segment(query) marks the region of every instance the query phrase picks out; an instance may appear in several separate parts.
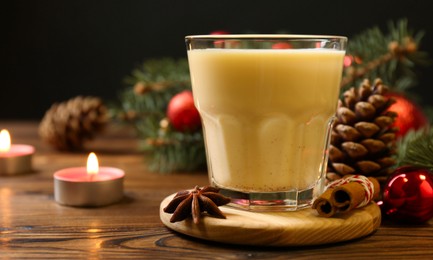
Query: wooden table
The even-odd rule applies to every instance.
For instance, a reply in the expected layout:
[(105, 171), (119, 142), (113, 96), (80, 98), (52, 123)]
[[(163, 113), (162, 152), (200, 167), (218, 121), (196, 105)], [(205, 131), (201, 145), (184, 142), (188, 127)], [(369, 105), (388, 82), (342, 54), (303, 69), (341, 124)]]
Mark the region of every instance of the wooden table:
[[(195, 185), (206, 185), (208, 181), (205, 172), (164, 174), (152, 173), (147, 170), (144, 156), (138, 152), (138, 141), (131, 130), (123, 127), (113, 126), (87, 145), (86, 151), (78, 153), (57, 152), (39, 139), (37, 131), (38, 122), (0, 122), (0, 128), (6, 128), (11, 132), (13, 143), (24, 143), (36, 146), (37, 152), (33, 159), (34, 173), (20, 176), (8, 177), (0, 177), (0, 258), (13, 259), (34, 258), (39, 259), (92, 258), (187, 259), (273, 259), (298, 258), (302, 259), (365, 258), (377, 259), (379, 257), (408, 259), (433, 257), (433, 219), (424, 225), (406, 226), (384, 221), (378, 231), (367, 237), (347, 242), (322, 246), (287, 248), (252, 247), (221, 244), (191, 238), (171, 231), (162, 224), (159, 217), (159, 204), (166, 196), (179, 190), (191, 188)], [(78, 208), (62, 206), (55, 202), (53, 196), (53, 174), (56, 170), (67, 167), (84, 166), (89, 150), (97, 153), (101, 165), (117, 167), (126, 170), (125, 189), (125, 197), (120, 203), (100, 208)]]

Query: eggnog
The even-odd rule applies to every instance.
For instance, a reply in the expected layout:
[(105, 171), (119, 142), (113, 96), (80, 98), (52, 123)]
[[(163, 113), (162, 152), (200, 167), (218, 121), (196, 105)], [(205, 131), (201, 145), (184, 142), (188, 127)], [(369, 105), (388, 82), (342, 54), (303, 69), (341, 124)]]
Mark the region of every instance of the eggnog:
[(254, 50), (205, 49), (188, 51), (188, 56), (192, 79), (193, 90), (196, 106), (200, 113), (204, 124), (208, 161), (213, 180), (217, 185), (241, 191), (267, 192), (308, 189), (320, 179), (328, 125), (335, 112), (338, 97), (344, 51), (318, 49)]

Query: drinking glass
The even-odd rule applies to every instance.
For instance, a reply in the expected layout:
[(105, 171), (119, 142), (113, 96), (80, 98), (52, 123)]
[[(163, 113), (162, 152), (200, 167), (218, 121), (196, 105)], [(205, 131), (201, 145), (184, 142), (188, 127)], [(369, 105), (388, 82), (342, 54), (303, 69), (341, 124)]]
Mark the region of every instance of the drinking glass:
[(329, 145), (331, 128), (338, 101), (347, 38), (340, 36), (302, 35), (197, 35), (186, 37), (187, 52), (195, 104), (202, 118), (209, 175), (211, 185), (220, 188), (222, 193), (232, 198), (231, 205), (250, 210), (263, 211), (298, 210), (310, 206), (315, 197), (323, 192), (328, 157), (327, 150)]

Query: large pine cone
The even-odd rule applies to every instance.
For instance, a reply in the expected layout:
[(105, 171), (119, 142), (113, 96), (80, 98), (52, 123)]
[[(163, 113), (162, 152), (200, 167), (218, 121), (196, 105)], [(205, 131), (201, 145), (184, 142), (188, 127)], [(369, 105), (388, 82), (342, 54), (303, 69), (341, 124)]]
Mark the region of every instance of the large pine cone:
[(340, 178), (348, 174), (358, 174), (375, 177), (383, 184), (391, 172), (390, 168), (396, 164), (395, 160), (393, 156), (396, 152), (395, 144), (397, 128), (391, 127), (397, 117), (397, 113), (386, 110), (396, 101), (392, 98), (389, 98), (384, 95), (388, 88), (384, 86), (381, 80), (377, 78), (372, 87), (368, 80), (364, 80), (358, 88), (352, 88), (344, 92), (342, 101), (341, 99), (336, 113), (337, 118), (332, 130), (327, 175), (327, 180), (332, 181)]
[(104, 127), (108, 120), (108, 115), (107, 110), (103, 103), (99, 98), (93, 97), (86, 97), (78, 96), (67, 101), (60, 103), (53, 104), (51, 108), (46, 113), (39, 126), (39, 133), (42, 139), (57, 149), (62, 150), (78, 150), (83, 148), (84, 141), (92, 139), (95, 133), (100, 132)]

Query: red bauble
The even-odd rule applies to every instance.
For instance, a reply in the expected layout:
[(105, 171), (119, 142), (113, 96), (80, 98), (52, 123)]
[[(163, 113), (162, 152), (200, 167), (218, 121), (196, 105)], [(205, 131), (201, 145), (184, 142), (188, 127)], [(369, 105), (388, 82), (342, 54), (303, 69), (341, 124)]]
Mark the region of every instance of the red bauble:
[(433, 175), (429, 170), (421, 168), (409, 167), (407, 166), (398, 168), (393, 175), (390, 176), (384, 188), (383, 197), (383, 203), (382, 207), (384, 214), (393, 220), (414, 223), (422, 223), (427, 221), (433, 217)]
[(201, 127), (201, 121), (199, 113), (194, 104), (193, 96), (191, 91), (186, 90), (182, 92), (175, 95), (170, 101), (168, 105), (167, 112), (167, 116), (171, 124), (176, 130), (184, 132), (189, 131), (194, 131)]
[(293, 47), (290, 43), (284, 42), (280, 42), (276, 43), (272, 45), (272, 49), (292, 49)]
[(395, 121), (394, 126), (398, 127), (399, 131), (396, 133), (398, 137), (402, 137), (411, 129), (416, 130), (421, 128), (427, 126), (428, 122), (427, 118), (424, 114), (419, 106), (405, 96), (401, 94), (394, 93), (390, 93), (386, 96), (393, 97), (397, 102), (390, 106), (388, 110), (393, 111), (398, 113), (398, 116)]
[(229, 34), (229, 32), (224, 30), (215, 30), (217, 31), (213, 31), (209, 34), (212, 35), (222, 35)]

